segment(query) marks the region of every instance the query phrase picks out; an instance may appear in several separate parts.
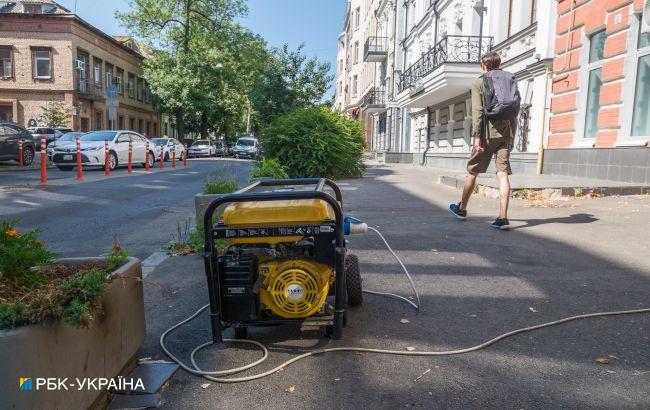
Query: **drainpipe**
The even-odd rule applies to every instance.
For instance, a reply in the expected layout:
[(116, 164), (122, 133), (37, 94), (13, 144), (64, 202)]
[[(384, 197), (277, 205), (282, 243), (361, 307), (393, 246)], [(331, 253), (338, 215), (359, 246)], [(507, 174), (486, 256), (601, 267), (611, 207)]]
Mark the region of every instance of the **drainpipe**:
[(547, 140), (548, 136), (546, 132), (546, 115), (547, 109), (548, 87), (550, 72), (548, 65), (545, 70), (545, 84), (544, 103), (544, 107), (542, 115), (542, 126), (541, 128), (542, 132), (540, 141), (540, 145), (538, 149), (537, 170), (537, 174), (542, 174), (543, 170), (543, 165), (544, 151), (547, 144)]
[(479, 60), (480, 62), (482, 51), (483, 33), (484, 17), (485, 9), (484, 4), (485, 6), (485, 0), (481, 0), (480, 11), (480, 18), (479, 39)]
[[(427, 107), (427, 123), (426, 127), (427, 143), (427, 147), (426, 147), (422, 157), (421, 165), (425, 165), (426, 161), (426, 156), (430, 148), (430, 131), (431, 111)], [(438, 42), (439, 14), (438, 8), (437, 8), (440, 1), (436, 0), (433, 9), (434, 14), (435, 18), (434, 39), (434, 53), (436, 52), (435, 48)]]

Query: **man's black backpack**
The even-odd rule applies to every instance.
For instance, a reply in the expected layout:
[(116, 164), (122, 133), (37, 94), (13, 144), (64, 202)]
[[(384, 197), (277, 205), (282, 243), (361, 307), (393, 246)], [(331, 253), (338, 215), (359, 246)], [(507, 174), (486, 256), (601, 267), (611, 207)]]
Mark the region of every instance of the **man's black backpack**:
[(521, 99), (516, 80), (513, 73), (501, 70), (491, 70), (483, 75), (484, 89), (484, 114), (486, 119), (491, 120), (509, 120), (517, 117), (520, 109)]

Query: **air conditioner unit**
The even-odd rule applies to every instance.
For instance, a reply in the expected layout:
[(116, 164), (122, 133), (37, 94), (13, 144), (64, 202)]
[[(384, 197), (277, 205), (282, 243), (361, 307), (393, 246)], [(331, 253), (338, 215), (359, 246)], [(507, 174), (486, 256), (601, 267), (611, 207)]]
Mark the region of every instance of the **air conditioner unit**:
[(84, 70), (85, 68), (85, 61), (81, 60), (75, 60), (75, 68), (79, 70)]
[(643, 10), (643, 14), (641, 22), (641, 32), (644, 33), (650, 33), (650, 0), (645, 0), (645, 4)]

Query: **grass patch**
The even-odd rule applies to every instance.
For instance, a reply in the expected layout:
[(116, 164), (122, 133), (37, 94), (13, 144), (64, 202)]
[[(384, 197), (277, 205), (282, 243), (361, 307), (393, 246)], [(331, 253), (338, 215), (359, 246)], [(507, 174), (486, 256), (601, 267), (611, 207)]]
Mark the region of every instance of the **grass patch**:
[(214, 178), (207, 179), (205, 185), (204, 190), (204, 194), (226, 194), (231, 193), (238, 190), (238, 184), (233, 178), (213, 177)]

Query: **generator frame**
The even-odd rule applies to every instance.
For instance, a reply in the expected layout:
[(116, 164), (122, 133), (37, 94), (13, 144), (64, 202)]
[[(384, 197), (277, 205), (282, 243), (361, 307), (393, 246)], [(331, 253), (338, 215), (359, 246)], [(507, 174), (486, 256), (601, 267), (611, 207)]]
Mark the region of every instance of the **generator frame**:
[[(290, 229), (302, 228), (307, 230), (311, 227), (312, 236), (327, 234), (331, 236), (332, 232), (320, 232), (320, 226), (329, 226), (334, 231), (335, 249), (334, 267), (335, 271), (334, 313), (332, 322), (333, 328), (332, 336), (336, 339), (341, 339), (344, 325), (346, 290), (345, 260), (346, 248), (341, 189), (332, 181), (325, 178), (307, 178), (303, 179), (261, 179), (234, 193), (225, 195), (211, 202), (205, 211), (203, 224), (205, 237), (204, 258), (210, 305), (210, 319), (213, 343), (222, 343), (222, 286), (224, 279), (218, 263), (219, 251), (214, 241), (220, 239), (237, 238), (241, 229), (247, 238), (258, 238), (285, 236), (296, 236), (296, 232)], [(213, 217), (216, 210), (226, 204), (245, 202), (295, 200), (318, 199), (326, 202), (334, 210), (335, 220), (319, 224), (289, 224), (285, 226), (222, 226), (213, 224)], [(257, 192), (252, 192), (261, 187), (306, 186), (313, 185), (314, 190)], [(244, 322), (248, 324), (278, 324), (304, 321), (306, 319), (270, 319), (266, 320)], [(333, 190), (335, 197), (324, 191), (326, 186)]]

